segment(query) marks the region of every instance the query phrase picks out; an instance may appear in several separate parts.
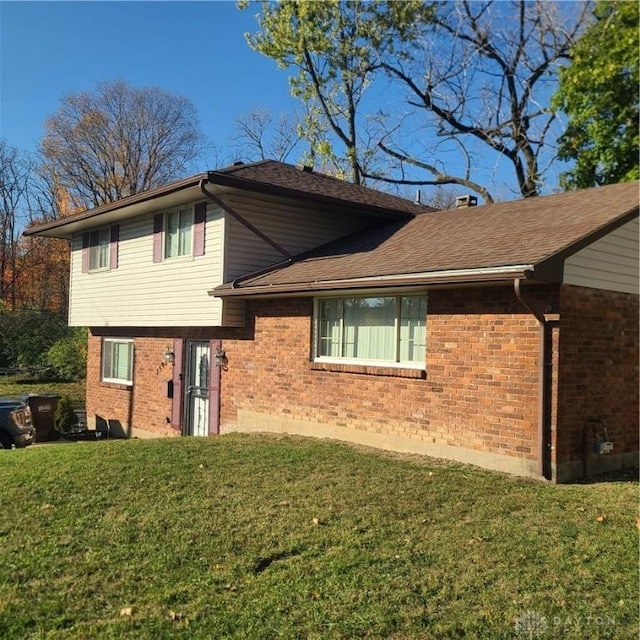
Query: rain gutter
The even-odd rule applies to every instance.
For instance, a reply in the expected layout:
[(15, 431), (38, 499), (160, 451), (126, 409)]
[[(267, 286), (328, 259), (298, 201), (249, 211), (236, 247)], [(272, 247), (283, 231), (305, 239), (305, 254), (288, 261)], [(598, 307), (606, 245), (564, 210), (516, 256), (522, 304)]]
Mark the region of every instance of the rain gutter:
[[(232, 283), (219, 286), (208, 293), (218, 297), (245, 296), (268, 296), (344, 290), (414, 286), (421, 286), (482, 283), (506, 281), (510, 282), (515, 278), (524, 278), (531, 271), (532, 265), (514, 265), (516, 266), (475, 269), (448, 270), (410, 274), (399, 274), (356, 278), (308, 281), (292, 283), (256, 285), (249, 284), (239, 288)], [(241, 277), (245, 279), (261, 275), (280, 268), (282, 264), (269, 266), (260, 272)]]
[(551, 480), (550, 458), (551, 444), (551, 406), (552, 376), (552, 330), (558, 321), (548, 320), (543, 313), (523, 297), (521, 287), (522, 278), (514, 278), (513, 283), (515, 295), (520, 302), (538, 321), (540, 328), (540, 339), (538, 409), (538, 445), (537, 466), (538, 474), (543, 478)]

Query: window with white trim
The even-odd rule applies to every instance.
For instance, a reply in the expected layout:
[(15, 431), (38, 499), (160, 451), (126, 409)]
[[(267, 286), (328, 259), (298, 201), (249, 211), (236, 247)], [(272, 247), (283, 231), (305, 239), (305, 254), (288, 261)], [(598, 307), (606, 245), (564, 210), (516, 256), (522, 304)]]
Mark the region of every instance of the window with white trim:
[(192, 249), (193, 208), (189, 206), (170, 211), (165, 214), (164, 258), (170, 258), (191, 255)]
[(112, 338), (103, 338), (102, 345), (102, 362), (101, 377), (102, 381), (131, 385), (133, 382), (133, 365), (134, 343), (132, 339)]
[(323, 298), (315, 300), (315, 351), (314, 356), (316, 361), (349, 362), (356, 364), (399, 365), (413, 367), (424, 367), (426, 350), (426, 324), (427, 296), (379, 296), (377, 297)]
[(110, 249), (111, 233), (110, 228), (104, 228), (95, 231), (91, 231), (89, 235), (89, 270), (105, 269), (109, 267)]

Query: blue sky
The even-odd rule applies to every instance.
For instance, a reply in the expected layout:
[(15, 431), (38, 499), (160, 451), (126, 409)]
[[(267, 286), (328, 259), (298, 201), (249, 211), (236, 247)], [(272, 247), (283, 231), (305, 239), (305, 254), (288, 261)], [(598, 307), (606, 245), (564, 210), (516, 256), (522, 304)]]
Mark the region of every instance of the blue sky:
[[(255, 6), (240, 12), (232, 1), (202, 2), (0, 2), (0, 134), (11, 146), (34, 152), (43, 133), (44, 120), (58, 109), (60, 98), (67, 93), (94, 89), (99, 81), (122, 79), (135, 86), (155, 86), (190, 99), (198, 110), (203, 131), (220, 149), (225, 146), (233, 132), (233, 118), (260, 106), (276, 113), (292, 111), (295, 104), (289, 93), (287, 75), (275, 63), (249, 48), (244, 37), (245, 31), (256, 31)], [(197, 169), (214, 168), (215, 156), (209, 153)]]
[[(203, 131), (212, 145), (189, 171), (193, 173), (217, 167), (236, 158), (228, 147), (234, 132), (234, 118), (260, 107), (276, 115), (292, 113), (300, 103), (289, 95), (288, 73), (247, 45), (244, 33), (257, 31), (255, 15), (261, 9), (256, 4), (243, 11), (238, 10), (234, 1), (133, 1), (25, 2), (0, 0), (0, 135), (11, 146), (34, 153), (43, 134), (45, 119), (56, 111), (64, 94), (94, 90), (98, 82), (122, 79), (134, 86), (155, 86), (190, 99), (197, 109)], [(479, 154), (473, 178), (490, 187), (495, 197), (505, 200), (516, 197), (513, 170), (485, 154)], [(460, 155), (457, 149), (436, 148), (437, 158), (447, 162), (449, 171), (456, 173)], [(374, 96), (378, 106), (400, 113), (403, 107), (394, 93)], [(434, 153), (427, 134), (421, 133), (419, 139), (426, 144), (426, 157)], [(431, 187), (424, 187), (421, 192), (428, 198)], [(455, 191), (467, 192), (462, 186)], [(549, 184), (555, 184), (551, 174)]]

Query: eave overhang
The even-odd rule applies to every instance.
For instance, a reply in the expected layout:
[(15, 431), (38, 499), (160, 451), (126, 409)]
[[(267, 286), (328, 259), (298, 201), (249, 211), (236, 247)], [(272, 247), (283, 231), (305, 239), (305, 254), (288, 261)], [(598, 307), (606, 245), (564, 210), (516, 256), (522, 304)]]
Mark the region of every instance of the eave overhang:
[[(374, 204), (360, 203), (335, 197), (236, 176), (219, 171), (208, 171), (104, 205), (30, 228), (24, 231), (23, 235), (30, 236), (34, 235), (70, 239), (73, 235), (98, 226), (110, 225), (135, 216), (196, 201), (203, 199), (200, 184), (210, 184), (218, 194), (235, 190), (273, 196), (278, 196), (330, 205), (375, 217), (382, 220), (407, 219), (415, 216), (411, 213), (399, 211)], [(432, 211), (425, 206), (425, 212)]]
[[(347, 200), (337, 197), (283, 186), (240, 177), (227, 173), (211, 171), (207, 175), (208, 183), (223, 187), (234, 188), (244, 191), (254, 192), (262, 194), (295, 198), (327, 205), (333, 205), (345, 209), (367, 213), (367, 215), (375, 214), (381, 218), (387, 220), (409, 219), (419, 214), (397, 210), (372, 203), (361, 203)], [(424, 214), (436, 209), (424, 207)]]
[(312, 294), (329, 294), (337, 292), (377, 290), (419, 288), (423, 289), (456, 286), (485, 285), (511, 282), (515, 279), (535, 280), (534, 265), (529, 264), (477, 269), (450, 270), (412, 274), (402, 274), (370, 277), (278, 284), (233, 286), (233, 283), (224, 284), (208, 291), (209, 295), (222, 298), (230, 298), (251, 297), (255, 298), (274, 297), (296, 297)]
[(164, 186), (137, 194), (79, 213), (62, 218), (25, 230), (22, 235), (29, 236), (34, 235), (69, 239), (75, 234), (100, 225), (109, 225), (134, 216), (141, 215), (160, 208), (168, 208), (203, 198), (199, 188), (200, 181), (207, 178), (207, 173), (202, 173)]

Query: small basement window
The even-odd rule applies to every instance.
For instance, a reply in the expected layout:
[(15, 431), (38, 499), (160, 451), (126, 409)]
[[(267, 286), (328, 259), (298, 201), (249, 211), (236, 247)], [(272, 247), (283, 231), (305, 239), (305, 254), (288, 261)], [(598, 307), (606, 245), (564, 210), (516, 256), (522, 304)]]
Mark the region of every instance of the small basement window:
[(315, 331), (314, 360), (318, 362), (346, 362), (355, 364), (404, 366), (424, 368), (426, 353), (426, 324), (427, 296), (379, 296), (375, 297), (330, 298), (316, 299), (314, 309), (314, 325)]
[(102, 345), (102, 373), (101, 377), (102, 381), (129, 385), (133, 385), (133, 365), (134, 343), (133, 339), (109, 338), (103, 338)]

